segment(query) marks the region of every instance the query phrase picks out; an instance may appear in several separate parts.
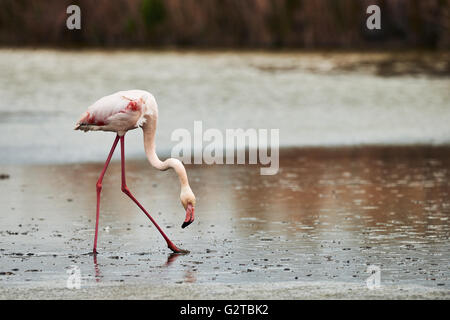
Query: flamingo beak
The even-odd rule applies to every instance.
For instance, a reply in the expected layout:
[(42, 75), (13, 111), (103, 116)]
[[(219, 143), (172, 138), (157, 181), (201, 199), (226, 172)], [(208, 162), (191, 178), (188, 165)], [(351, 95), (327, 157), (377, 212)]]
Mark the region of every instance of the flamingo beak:
[(194, 221), (194, 212), (195, 210), (193, 206), (189, 203), (187, 206), (186, 211), (186, 216), (185, 220), (182, 225), (181, 227), (184, 228), (186, 227)]

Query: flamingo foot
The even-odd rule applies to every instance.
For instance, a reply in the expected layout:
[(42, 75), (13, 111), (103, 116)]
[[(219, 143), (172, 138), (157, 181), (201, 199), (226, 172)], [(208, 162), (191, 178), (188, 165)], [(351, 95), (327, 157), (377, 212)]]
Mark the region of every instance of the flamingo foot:
[(99, 253), (96, 251), (89, 251), (91, 252), (84, 253), (81, 255), (95, 256)]
[(168, 242), (168, 248), (172, 250), (174, 253), (181, 254), (186, 254), (190, 252), (187, 250), (181, 249), (175, 246), (172, 242)]

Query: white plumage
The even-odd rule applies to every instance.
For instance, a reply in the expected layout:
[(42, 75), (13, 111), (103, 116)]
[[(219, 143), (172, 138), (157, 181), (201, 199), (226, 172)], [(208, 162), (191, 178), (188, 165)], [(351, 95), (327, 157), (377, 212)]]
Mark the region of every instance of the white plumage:
[(140, 127), (146, 122), (146, 115), (151, 116), (157, 113), (157, 106), (156, 101), (152, 94), (143, 90), (128, 90), (126, 91), (120, 91), (110, 95), (101, 98), (88, 107), (87, 111), (80, 118), (75, 127), (76, 130), (88, 131), (92, 130), (113, 131), (122, 136), (126, 131)]

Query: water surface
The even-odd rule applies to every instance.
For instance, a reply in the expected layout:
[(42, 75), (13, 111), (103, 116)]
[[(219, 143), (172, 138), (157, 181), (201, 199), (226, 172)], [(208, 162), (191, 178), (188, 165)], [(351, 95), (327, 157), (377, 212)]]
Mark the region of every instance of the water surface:
[(46, 285), (64, 289), (67, 278), (66, 270), (74, 265), (81, 269), (84, 288), (99, 284), (169, 284), (188, 283), (209, 284), (305, 282), (354, 283), (364, 288), (369, 264), (381, 267), (382, 285), (416, 285), (429, 288), (449, 289), (450, 216), (449, 148), (363, 148), (359, 149), (312, 149), (294, 150), (283, 156), (279, 175), (261, 177), (256, 166), (189, 166), (188, 171), (198, 200), (196, 221), (186, 229), (180, 229), (184, 216), (178, 197), (177, 179), (171, 171), (161, 172), (152, 169), (143, 161), (128, 161), (128, 186), (178, 246), (192, 251), (188, 255), (173, 256), (162, 238), (144, 215), (120, 190), (120, 165), (113, 162), (103, 183), (98, 257), (86, 255), (92, 248), (95, 218), (95, 183), (101, 164), (41, 166), (2, 166), (1, 170), (10, 174), (10, 178), (1, 181), (0, 204), (0, 247), (1, 271), (0, 282), (2, 286)]
[[(0, 163), (104, 161), (114, 137), (110, 134), (91, 133), (85, 134), (71, 130), (81, 113), (98, 98), (116, 91), (137, 88), (148, 90), (154, 94), (159, 104), (160, 120), (157, 136), (158, 153), (168, 155), (176, 143), (170, 140), (173, 129), (186, 128), (192, 132), (195, 119), (203, 121), (203, 128), (217, 128), (223, 131), (227, 128), (280, 129), (280, 146), (314, 146), (376, 144), (448, 144), (450, 140), (450, 78), (445, 76), (434, 77), (423, 74), (380, 76), (376, 71), (377, 62), (386, 55), (357, 54), (229, 52), (221, 53), (122, 51), (86, 51), (12, 50), (2, 49), (0, 55)], [(129, 133), (127, 148), (129, 157), (144, 158), (141, 133), (136, 130)], [(447, 63), (431, 55), (428, 60), (435, 59), (438, 66)], [(406, 67), (400, 63), (398, 69), (402, 70)]]
[[(409, 285), (449, 292), (450, 213), (449, 180), (450, 107), (450, 79), (445, 76), (397, 73), (387, 76), (373, 70), (373, 61), (380, 58), (359, 54), (253, 53), (135, 52), (24, 50), (3, 50), (0, 57), (0, 288), (40, 287), (65, 288), (69, 268), (76, 265), (81, 270), (83, 288), (114, 285), (243, 284), (329, 284), (337, 293), (342, 283), (365, 288), (367, 266), (375, 265), (381, 268), (382, 289), (394, 285), (400, 287), (387, 292), (392, 297)], [(280, 170), (276, 176), (261, 176), (258, 165), (188, 166), (188, 175), (198, 201), (196, 223), (181, 230), (184, 214), (179, 202), (178, 180), (172, 171), (157, 172), (145, 161), (141, 133), (137, 130), (127, 134), (127, 170), (129, 187), (177, 245), (192, 252), (187, 255), (171, 255), (164, 242), (150, 222), (120, 190), (120, 168), (115, 155), (103, 184), (98, 257), (87, 255), (92, 247), (95, 218), (95, 183), (114, 137), (111, 133), (83, 133), (72, 130), (74, 123), (89, 104), (104, 95), (128, 88), (145, 88), (155, 94), (160, 108), (160, 120), (157, 136), (158, 152), (163, 159), (175, 144), (170, 138), (175, 128), (193, 129), (194, 120), (202, 120), (204, 129), (251, 128), (280, 129)], [(366, 147), (373, 144), (393, 147)]]

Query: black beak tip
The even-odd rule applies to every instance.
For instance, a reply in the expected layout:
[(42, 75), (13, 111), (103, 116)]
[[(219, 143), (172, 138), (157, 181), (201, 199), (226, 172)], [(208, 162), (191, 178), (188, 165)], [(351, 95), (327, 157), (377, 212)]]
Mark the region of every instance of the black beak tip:
[(188, 222), (184, 222), (181, 227), (184, 229), (184, 228), (188, 226), (191, 222), (190, 221)]

